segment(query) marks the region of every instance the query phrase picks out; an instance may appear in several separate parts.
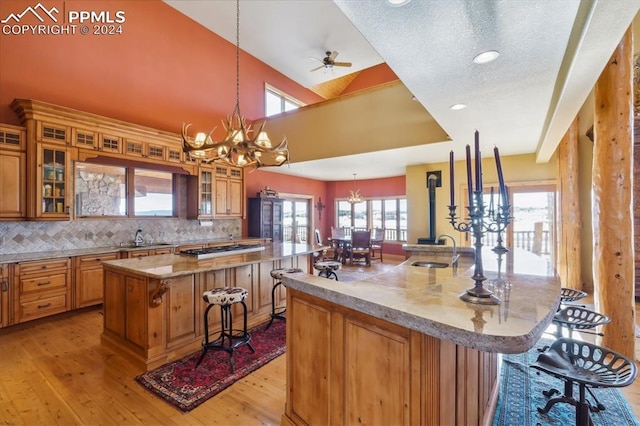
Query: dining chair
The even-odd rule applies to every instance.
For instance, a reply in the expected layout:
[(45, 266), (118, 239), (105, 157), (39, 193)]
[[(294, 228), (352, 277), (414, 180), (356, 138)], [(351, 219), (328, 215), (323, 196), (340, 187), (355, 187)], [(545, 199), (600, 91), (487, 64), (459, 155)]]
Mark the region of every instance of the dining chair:
[(376, 251), (378, 252), (379, 260), (383, 263), (383, 252), (382, 248), (384, 240), (385, 232), (384, 228), (376, 228), (372, 230), (371, 243), (371, 249), (372, 247), (371, 256), (372, 260), (376, 258)]
[(350, 261), (353, 265), (354, 259), (364, 259), (367, 266), (371, 265), (372, 250), (371, 243), (371, 231), (367, 230), (368, 231), (353, 231), (352, 234), (350, 252)]

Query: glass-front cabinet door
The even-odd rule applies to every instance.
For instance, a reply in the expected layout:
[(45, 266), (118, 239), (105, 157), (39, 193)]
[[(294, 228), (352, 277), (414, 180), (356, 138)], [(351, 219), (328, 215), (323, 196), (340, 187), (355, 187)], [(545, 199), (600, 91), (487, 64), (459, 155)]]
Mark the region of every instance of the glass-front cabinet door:
[(39, 189), (41, 192), (41, 205), (36, 206), (40, 211), (38, 216), (47, 217), (63, 217), (65, 218), (69, 216), (69, 204), (67, 200), (69, 195), (68, 178), (68, 158), (66, 149), (42, 144), (39, 153), (40, 158), (38, 162), (40, 166), (40, 181)]
[(213, 214), (213, 174), (212, 170), (208, 170), (200, 169), (200, 206), (199, 213), (201, 217), (211, 218)]

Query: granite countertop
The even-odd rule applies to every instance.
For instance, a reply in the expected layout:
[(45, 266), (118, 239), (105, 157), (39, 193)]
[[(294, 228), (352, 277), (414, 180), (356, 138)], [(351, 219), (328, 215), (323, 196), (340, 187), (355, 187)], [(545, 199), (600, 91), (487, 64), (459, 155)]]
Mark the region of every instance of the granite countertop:
[[(287, 274), (283, 280), (285, 286), (390, 322), (461, 345), (488, 352), (513, 353), (525, 352), (535, 344), (550, 323), (559, 303), (560, 281), (551, 265), (544, 259), (525, 251), (515, 249), (507, 253), (502, 260), (500, 277), (503, 281), (491, 283), (491, 279), (498, 279), (498, 262), (496, 254), (489, 250), (483, 251), (485, 285), (493, 285), (494, 293), (502, 299), (501, 305), (481, 305), (461, 301), (458, 296), (473, 285), (474, 256), (463, 249), (456, 272), (451, 267), (435, 269), (412, 266), (415, 261), (423, 261), (451, 263), (451, 248), (421, 251), (408, 249), (411, 255), (406, 261), (389, 271), (355, 282), (341, 282), (301, 273)], [(510, 287), (503, 280), (510, 280)]]
[(169, 254), (108, 261), (103, 262), (105, 269), (117, 270), (156, 279), (167, 279), (197, 273), (230, 268), (251, 264), (276, 260), (292, 256), (305, 255), (327, 249), (328, 246), (312, 244), (270, 243), (265, 245), (264, 250), (235, 254), (231, 253), (227, 255), (213, 258), (201, 259), (179, 254)]
[(0, 255), (0, 264), (4, 264), (31, 261), (89, 255), (97, 255), (105, 253), (115, 253), (156, 249), (165, 248), (174, 248), (186, 245), (209, 244), (217, 245), (251, 243), (265, 240), (260, 238), (249, 238), (230, 239), (217, 239), (195, 240), (182, 241), (172, 243), (164, 242), (160, 242), (145, 244), (141, 246), (134, 246), (133, 243), (102, 247), (95, 247), (32, 252)]

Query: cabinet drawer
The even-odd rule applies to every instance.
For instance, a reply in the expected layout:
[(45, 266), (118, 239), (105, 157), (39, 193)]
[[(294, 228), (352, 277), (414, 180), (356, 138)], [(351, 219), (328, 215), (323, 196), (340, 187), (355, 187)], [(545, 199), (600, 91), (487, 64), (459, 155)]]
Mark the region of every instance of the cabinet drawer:
[(19, 276), (26, 275), (26, 274), (39, 273), (43, 271), (58, 269), (67, 269), (70, 264), (70, 258), (61, 258), (63, 259), (58, 259), (38, 261), (23, 263), (18, 264)]
[(106, 253), (101, 255), (89, 256), (84, 256), (77, 258), (78, 263), (76, 264), (81, 268), (92, 268), (101, 266), (103, 261), (117, 260), (120, 254), (116, 253)]
[(38, 276), (31, 278), (20, 279), (20, 294), (32, 292), (40, 292), (66, 288), (67, 282), (67, 275), (65, 273), (46, 276)]
[(66, 294), (57, 295), (29, 301), (20, 301), (19, 321), (22, 322), (55, 314), (67, 311), (67, 301)]

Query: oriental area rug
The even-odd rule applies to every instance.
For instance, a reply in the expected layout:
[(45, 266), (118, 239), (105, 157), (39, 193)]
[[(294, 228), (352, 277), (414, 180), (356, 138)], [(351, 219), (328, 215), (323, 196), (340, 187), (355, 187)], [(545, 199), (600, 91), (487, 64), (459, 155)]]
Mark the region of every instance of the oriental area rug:
[(286, 326), (284, 321), (274, 321), (267, 331), (266, 324), (262, 324), (250, 330), (251, 336), (251, 344), (255, 350), (253, 354), (246, 344), (239, 347), (232, 353), (235, 361), (235, 370), (232, 374), (228, 352), (209, 350), (199, 366), (195, 367), (201, 351), (196, 352), (181, 359), (169, 363), (136, 377), (135, 380), (145, 388), (184, 413), (189, 412), (237, 381), (281, 355), (285, 352), (286, 336)]
[[(522, 354), (504, 355), (501, 370), (499, 398), (493, 422), (493, 426), (521, 425), (525, 426), (568, 425), (576, 425), (575, 407), (566, 403), (555, 404), (547, 414), (538, 413), (537, 407), (544, 407), (549, 398), (545, 397), (542, 392), (554, 388), (562, 391), (565, 383), (559, 379), (529, 367), (536, 362), (539, 352), (537, 348), (549, 343), (552, 341), (544, 339), (528, 352)], [(597, 400), (605, 406), (605, 410), (589, 414), (594, 425), (608, 425), (615, 426), (640, 425), (640, 421), (636, 417), (622, 393), (616, 388), (591, 389)], [(574, 396), (578, 397), (578, 387), (574, 384)], [(595, 405), (592, 397), (586, 393), (591, 404)]]

